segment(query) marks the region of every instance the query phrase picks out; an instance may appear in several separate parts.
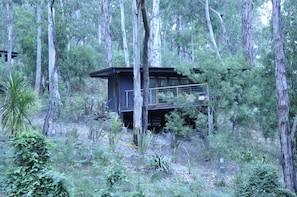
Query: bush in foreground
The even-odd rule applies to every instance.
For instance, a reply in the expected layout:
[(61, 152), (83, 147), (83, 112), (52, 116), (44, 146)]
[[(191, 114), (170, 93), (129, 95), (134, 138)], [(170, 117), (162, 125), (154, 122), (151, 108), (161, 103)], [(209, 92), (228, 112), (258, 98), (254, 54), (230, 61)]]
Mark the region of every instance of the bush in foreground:
[(277, 170), (273, 167), (267, 164), (260, 164), (262, 165), (257, 165), (249, 172), (247, 176), (240, 180), (240, 178), (236, 184), (234, 196), (239, 197), (295, 197), (297, 196), (290, 191), (279, 181), (280, 179), (277, 174)]
[(8, 176), (8, 182), (7, 193), (11, 196), (21, 196), (32, 197), (43, 196), (54, 197), (59, 196), (66, 197), (71, 196), (70, 185), (67, 179), (62, 175), (56, 172), (49, 169), (48, 165), (48, 161), (50, 157), (50, 153), (49, 149), (50, 145), (44, 136), (38, 133), (23, 133), (18, 137), (14, 139), (11, 143), (14, 151), (14, 164)]

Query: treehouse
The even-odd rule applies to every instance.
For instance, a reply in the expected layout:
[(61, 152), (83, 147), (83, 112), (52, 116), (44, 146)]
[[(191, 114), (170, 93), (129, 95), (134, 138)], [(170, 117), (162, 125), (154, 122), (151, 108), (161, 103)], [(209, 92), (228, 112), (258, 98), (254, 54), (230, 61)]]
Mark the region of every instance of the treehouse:
[[(157, 127), (164, 126), (165, 122), (165, 114), (166, 114), (174, 109), (184, 107), (203, 106), (207, 106), (208, 92), (207, 84), (200, 84), (194, 83), (188, 78), (176, 72), (174, 68), (156, 67), (149, 69), (149, 76), (150, 80), (148, 100), (148, 118), (150, 127)], [(133, 89), (133, 67), (111, 67), (90, 73), (90, 77), (96, 77), (106, 79), (108, 80), (108, 109), (118, 113), (126, 126), (132, 126), (133, 120), (133, 106), (134, 102)], [(141, 68), (141, 76), (143, 72)]]

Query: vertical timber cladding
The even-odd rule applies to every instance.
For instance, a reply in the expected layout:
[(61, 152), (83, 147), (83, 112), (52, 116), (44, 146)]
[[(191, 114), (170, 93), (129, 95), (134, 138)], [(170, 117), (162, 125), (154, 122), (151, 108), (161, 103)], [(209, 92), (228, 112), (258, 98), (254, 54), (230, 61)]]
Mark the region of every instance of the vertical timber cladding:
[(115, 75), (110, 75), (108, 78), (108, 99), (107, 104), (108, 102), (108, 108), (109, 110), (117, 112), (116, 94)]

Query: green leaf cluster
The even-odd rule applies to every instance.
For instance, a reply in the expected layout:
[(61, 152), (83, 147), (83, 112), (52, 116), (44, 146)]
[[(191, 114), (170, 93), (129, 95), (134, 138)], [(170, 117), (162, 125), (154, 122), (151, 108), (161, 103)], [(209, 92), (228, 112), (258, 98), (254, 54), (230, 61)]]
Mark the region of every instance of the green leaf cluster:
[(71, 196), (70, 184), (66, 178), (62, 175), (48, 168), (48, 162), (50, 158), (50, 150), (49, 152), (50, 143), (46, 140), (44, 136), (38, 133), (23, 133), (12, 141), (11, 144), (14, 150), (14, 165), (8, 175), (7, 188), (7, 193), (11, 196), (24, 196), (28, 197), (47, 196), (51, 197), (61, 196), (66, 197)]

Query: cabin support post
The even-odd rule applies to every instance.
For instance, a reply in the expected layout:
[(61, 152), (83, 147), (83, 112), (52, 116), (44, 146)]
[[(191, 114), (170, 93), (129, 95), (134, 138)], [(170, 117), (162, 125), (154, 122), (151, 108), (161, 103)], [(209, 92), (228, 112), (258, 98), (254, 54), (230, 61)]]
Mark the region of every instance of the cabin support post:
[(207, 84), (207, 105), (208, 121), (208, 128), (209, 142), (211, 137), (212, 121), (211, 114), (210, 103), (210, 99), (209, 88)]

